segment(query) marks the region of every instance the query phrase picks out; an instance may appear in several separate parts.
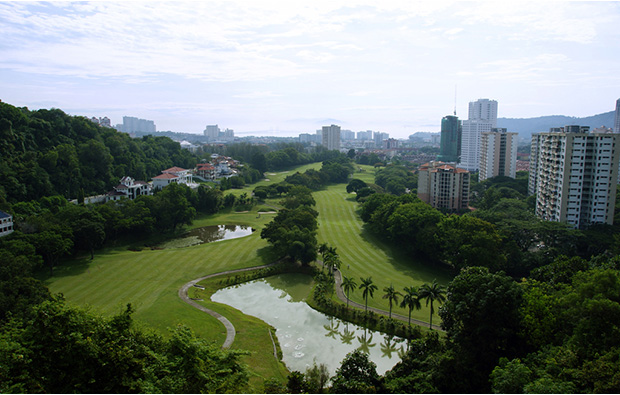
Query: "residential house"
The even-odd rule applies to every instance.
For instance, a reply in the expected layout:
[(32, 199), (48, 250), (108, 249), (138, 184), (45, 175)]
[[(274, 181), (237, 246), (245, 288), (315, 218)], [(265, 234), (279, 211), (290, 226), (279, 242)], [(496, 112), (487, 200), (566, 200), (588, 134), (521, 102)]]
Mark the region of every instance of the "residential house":
[(0, 211), (0, 237), (6, 236), (14, 231), (13, 221), (13, 217), (9, 214), (2, 211)]

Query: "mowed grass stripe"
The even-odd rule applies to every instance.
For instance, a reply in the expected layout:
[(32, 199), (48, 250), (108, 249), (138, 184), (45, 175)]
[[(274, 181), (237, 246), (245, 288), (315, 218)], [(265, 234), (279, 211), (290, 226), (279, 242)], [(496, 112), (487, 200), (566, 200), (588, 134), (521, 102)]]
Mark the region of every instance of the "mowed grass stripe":
[[(440, 283), (447, 284), (451, 277), (442, 271), (418, 261), (413, 257), (407, 257), (398, 251), (393, 251), (386, 245), (364, 230), (363, 223), (357, 213), (358, 204), (346, 192), (346, 184), (330, 185), (324, 190), (314, 193), (320, 224), (318, 234), (318, 242), (325, 242), (336, 247), (342, 262), (341, 270), (344, 275), (355, 278), (359, 285), (361, 277), (371, 277), (378, 288), (368, 305), (388, 310), (389, 306), (387, 300), (382, 298), (384, 288), (392, 284), (399, 292), (406, 286), (419, 286), (436, 278)], [(423, 304), (423, 309), (412, 314), (416, 318), (428, 321), (430, 310)], [(364, 303), (360, 289), (351, 295), (351, 299), (360, 303)], [(393, 311), (407, 315), (407, 310), (393, 305)], [(434, 317), (438, 322), (440, 317)], [(423, 269), (419, 274), (418, 269)]]

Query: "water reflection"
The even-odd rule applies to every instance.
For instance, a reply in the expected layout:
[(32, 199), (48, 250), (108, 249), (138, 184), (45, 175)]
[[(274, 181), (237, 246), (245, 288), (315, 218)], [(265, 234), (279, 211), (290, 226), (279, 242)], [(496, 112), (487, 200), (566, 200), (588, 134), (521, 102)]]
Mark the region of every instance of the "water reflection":
[[(400, 360), (397, 349), (402, 340), (347, 323), (336, 318), (327, 316), (312, 309), (305, 303), (300, 295), (306, 295), (310, 292), (311, 280), (309, 276), (294, 274), (286, 274), (259, 280), (220, 290), (211, 297), (213, 301), (230, 305), (245, 313), (259, 318), (276, 328), (276, 332), (283, 354), (283, 361), (290, 370), (304, 371), (312, 365), (314, 358), (319, 364), (325, 363), (332, 376), (347, 353), (359, 349), (368, 354), (371, 360), (377, 364), (377, 370), (381, 375)], [(377, 341), (382, 345), (377, 348)]]
[(184, 234), (182, 237), (162, 243), (159, 247), (164, 248), (179, 248), (225, 240), (243, 237), (251, 235), (253, 231), (252, 227), (239, 225), (216, 225), (214, 226), (208, 226), (194, 229)]

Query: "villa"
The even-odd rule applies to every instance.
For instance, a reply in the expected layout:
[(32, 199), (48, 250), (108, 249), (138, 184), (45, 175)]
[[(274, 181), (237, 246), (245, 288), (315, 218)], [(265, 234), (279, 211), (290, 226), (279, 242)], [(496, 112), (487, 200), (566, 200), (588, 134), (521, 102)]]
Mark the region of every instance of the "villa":
[(173, 167), (162, 171), (162, 174), (153, 178), (153, 188), (159, 190), (172, 183), (178, 183), (185, 184), (192, 188), (198, 187), (198, 184), (194, 183), (192, 177), (190, 170), (185, 169), (178, 167)]
[(151, 185), (144, 181), (135, 181), (132, 177), (126, 176), (120, 180), (120, 184), (114, 187), (114, 190), (108, 193), (106, 201), (114, 200), (113, 201), (119, 200), (123, 198), (127, 198), (132, 200), (142, 195), (152, 195), (152, 190)]

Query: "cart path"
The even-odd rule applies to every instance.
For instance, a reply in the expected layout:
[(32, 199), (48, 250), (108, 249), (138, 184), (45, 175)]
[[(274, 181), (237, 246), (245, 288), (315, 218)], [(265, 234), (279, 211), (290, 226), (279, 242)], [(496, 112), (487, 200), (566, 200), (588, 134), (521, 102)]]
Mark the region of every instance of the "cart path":
[(234, 341), (236, 335), (236, 331), (232, 323), (225, 317), (220, 314), (201, 305), (188, 297), (188, 290), (199, 282), (209, 278), (235, 273), (255, 270), (269, 267), (279, 263), (275, 262), (270, 264), (246, 268), (231, 270), (212, 274), (195, 279), (185, 284), (179, 289), (178, 294), (181, 299), (193, 307), (210, 315), (219, 320), (226, 328), (226, 338), (222, 346), (223, 349), (231, 348), (230, 347)]

